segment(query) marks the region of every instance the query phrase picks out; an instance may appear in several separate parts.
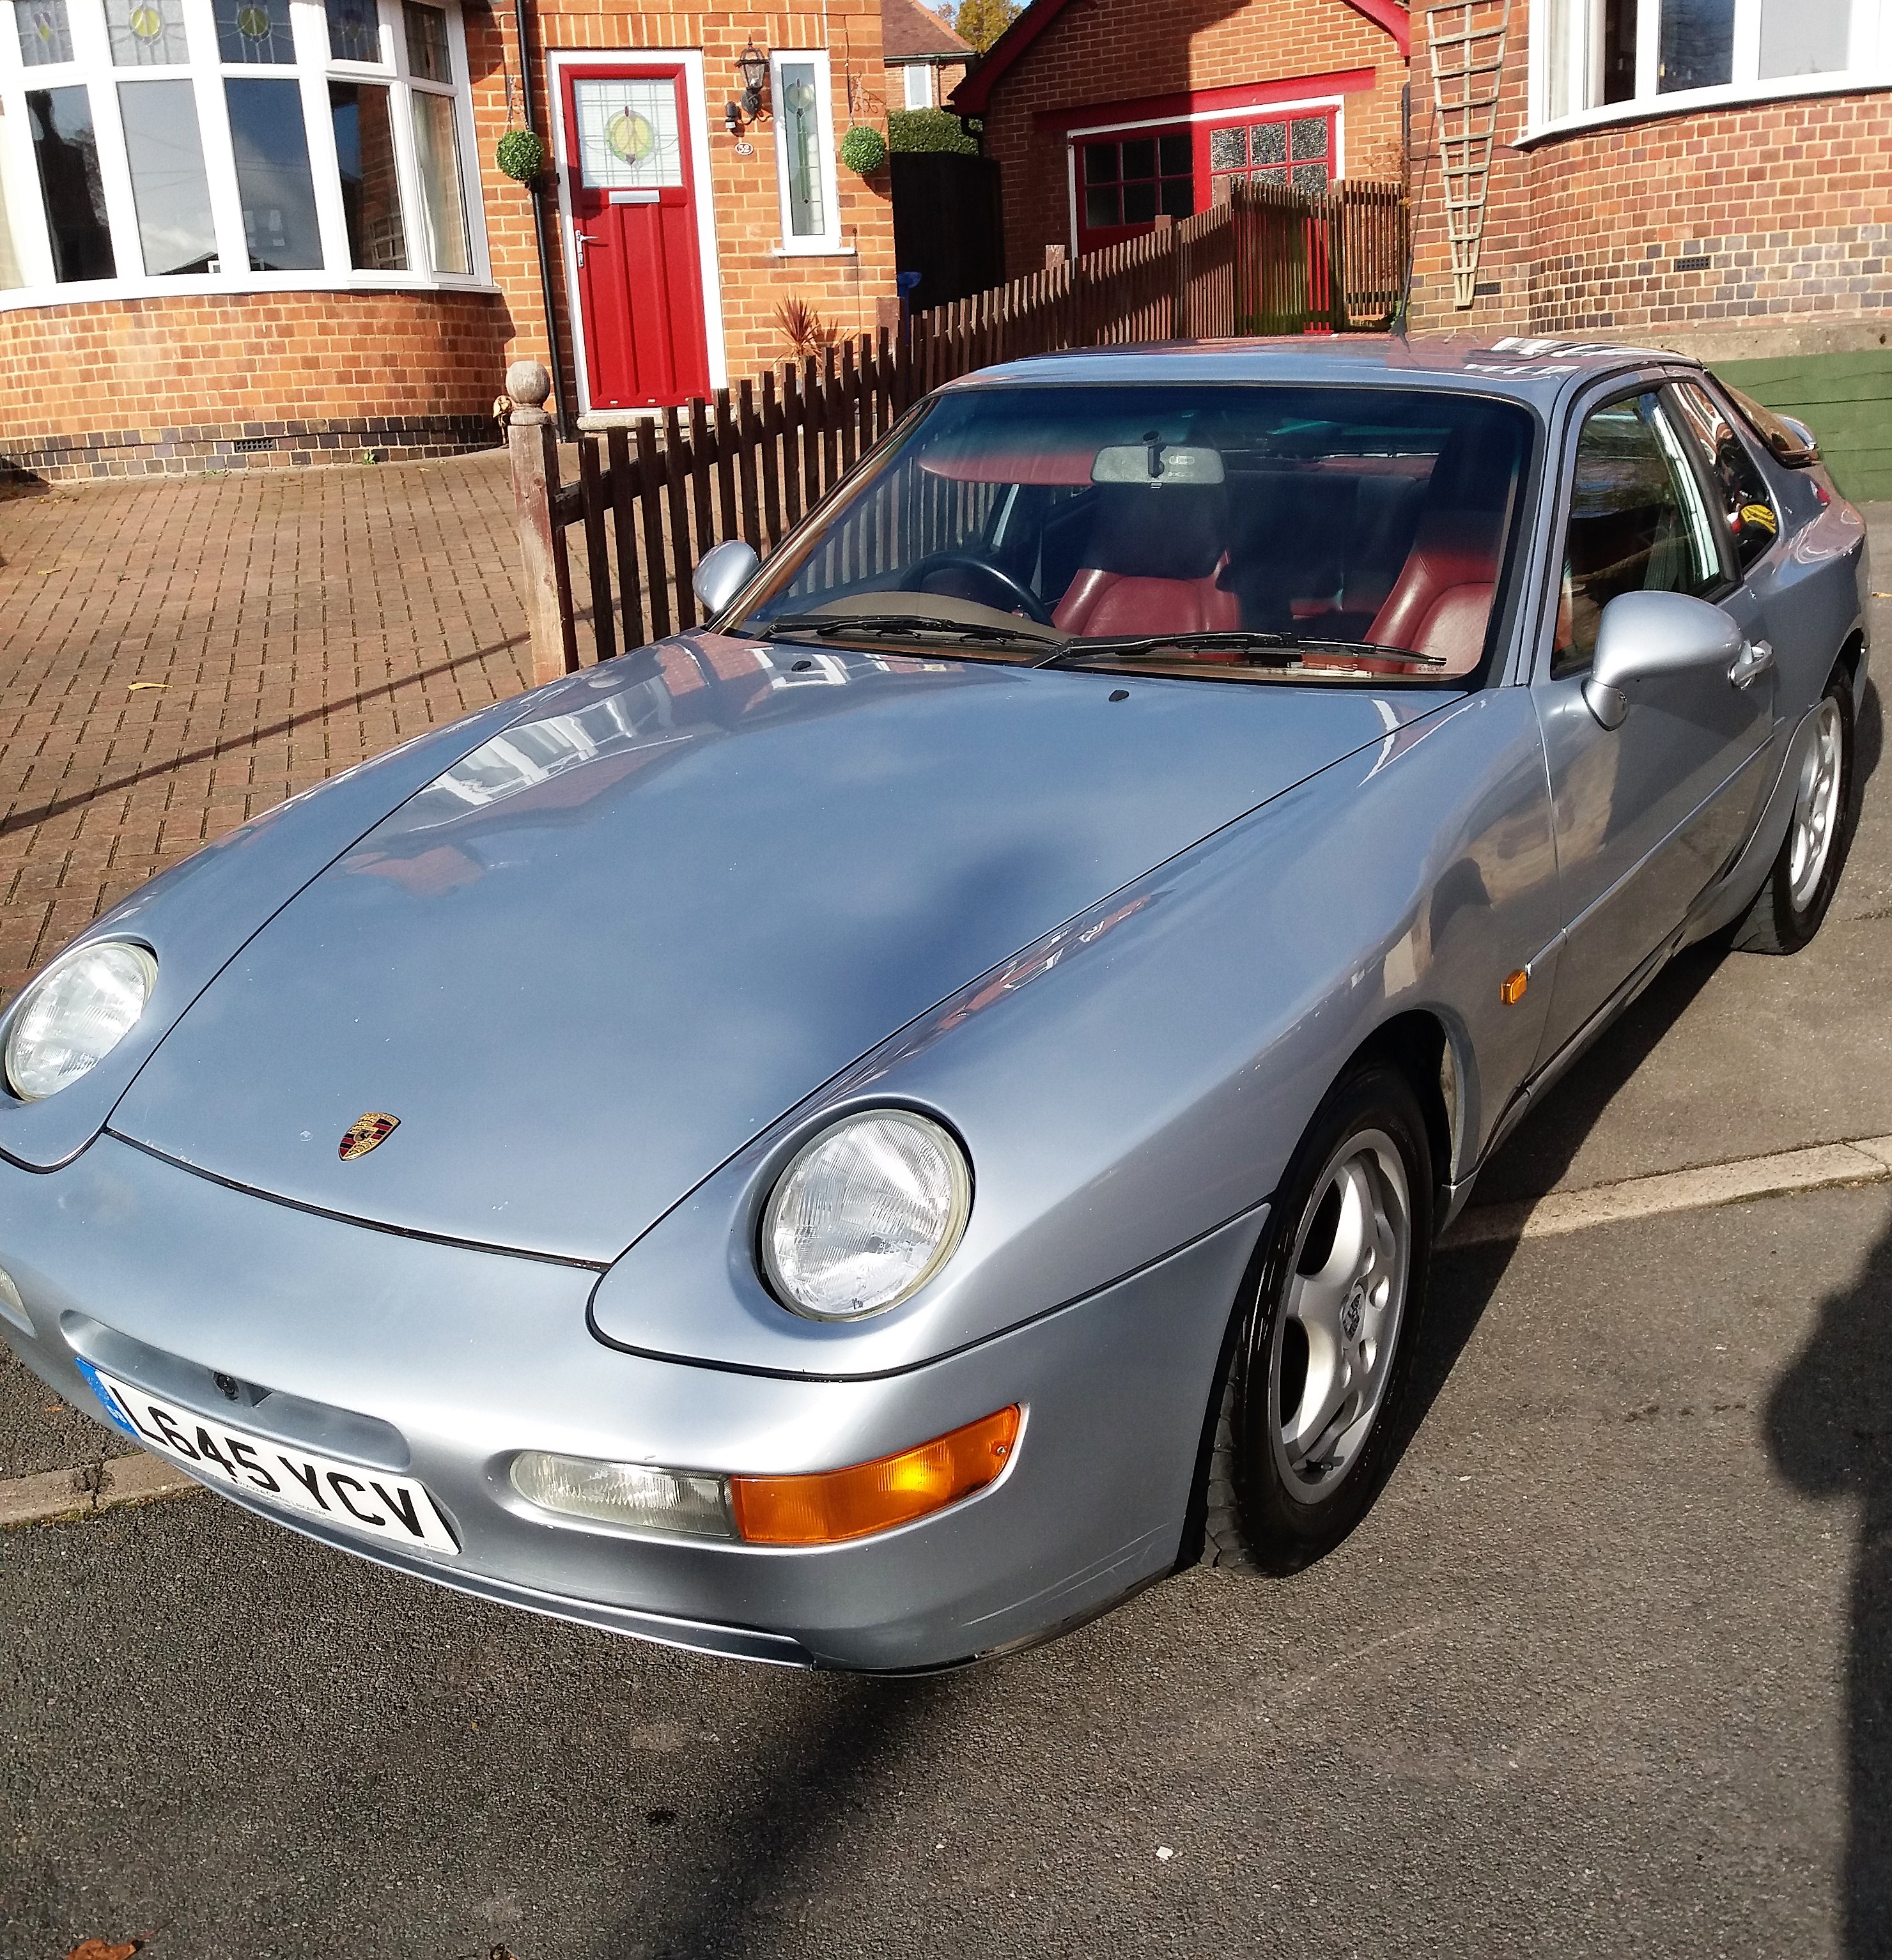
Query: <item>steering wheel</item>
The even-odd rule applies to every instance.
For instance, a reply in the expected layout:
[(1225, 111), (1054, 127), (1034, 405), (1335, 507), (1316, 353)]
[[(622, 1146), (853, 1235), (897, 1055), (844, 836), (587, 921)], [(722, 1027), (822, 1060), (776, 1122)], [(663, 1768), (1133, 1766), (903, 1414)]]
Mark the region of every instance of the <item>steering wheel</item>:
[(1000, 609), (1017, 609), (1036, 624), (1048, 626), (1054, 625), (1051, 612), (1037, 594), (1008, 571), (989, 562), (964, 552), (941, 552), (929, 555), (910, 568), (901, 590), (922, 591), (928, 589), (922, 582), (935, 573), (954, 568), (986, 579), (999, 590), (1008, 603)]

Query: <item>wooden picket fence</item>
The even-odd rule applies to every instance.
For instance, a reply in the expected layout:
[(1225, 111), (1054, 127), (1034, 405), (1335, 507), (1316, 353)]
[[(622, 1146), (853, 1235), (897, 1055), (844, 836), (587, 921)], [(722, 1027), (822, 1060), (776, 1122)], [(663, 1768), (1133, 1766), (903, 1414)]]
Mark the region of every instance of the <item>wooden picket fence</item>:
[(999, 362), (1060, 348), (1270, 333), (1384, 330), (1398, 306), (1406, 263), (1406, 206), (1398, 185), (1343, 183), (1311, 197), (1269, 185), (1235, 184), (1226, 202), (1117, 246), (911, 318), (903, 330), (861, 336), (627, 427), (578, 438), (577, 480), (561, 483), (558, 446), (542, 406), (550, 387), (543, 370), (524, 363), (509, 373), (510, 439), (536, 679), (552, 679), (581, 664), (569, 530), (581, 526), (588, 652), (597, 660), (699, 622), (691, 578), (702, 556), (718, 542), (742, 537), (764, 557), (916, 401), (950, 379)]

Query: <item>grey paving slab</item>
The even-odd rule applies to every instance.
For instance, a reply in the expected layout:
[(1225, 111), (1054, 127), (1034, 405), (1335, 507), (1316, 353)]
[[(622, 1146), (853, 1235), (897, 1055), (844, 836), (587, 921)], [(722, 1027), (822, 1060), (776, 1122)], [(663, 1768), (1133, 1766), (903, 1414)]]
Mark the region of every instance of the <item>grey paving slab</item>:
[(470, 1960), (501, 1942), (523, 1960), (1246, 1954), (1865, 1956), (1885, 1952), (1892, 1912), (1892, 1190), (1822, 1192), (1454, 1257), (1441, 1272), (1413, 1436), (1379, 1507), (1339, 1553), (1285, 1584), (1192, 1573), (1058, 1644), (974, 1673), (903, 1685), (779, 1673), (678, 1656), (479, 1605), (314, 1548), (204, 1496), (10, 1535), (0, 1561), (0, 1953), (40, 1960), (85, 1936), (148, 1938), (148, 1960), (370, 1953), (380, 1960)]

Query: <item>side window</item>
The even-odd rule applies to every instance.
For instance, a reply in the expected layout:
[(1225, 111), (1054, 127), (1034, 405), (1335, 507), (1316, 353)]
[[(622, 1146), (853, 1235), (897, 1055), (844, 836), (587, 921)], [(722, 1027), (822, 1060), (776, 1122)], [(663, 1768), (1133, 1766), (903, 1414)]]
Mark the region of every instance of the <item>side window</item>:
[(1779, 521), (1763, 476), (1723, 408), (1698, 383), (1687, 382), (1675, 384), (1670, 391), (1679, 412), (1677, 419), (1699, 448), (1715, 488), (1722, 521), (1732, 540), (1740, 568), (1744, 572), (1773, 542), (1779, 534)]
[(1724, 575), (1714, 531), (1677, 432), (1661, 414), (1656, 393), (1650, 391), (1615, 400), (1590, 413), (1581, 430), (1575, 460), (1551, 676), (1557, 679), (1586, 670), (1593, 659), (1601, 613), (1610, 600), (1629, 590), (1669, 590), (1701, 597), (1722, 584)]

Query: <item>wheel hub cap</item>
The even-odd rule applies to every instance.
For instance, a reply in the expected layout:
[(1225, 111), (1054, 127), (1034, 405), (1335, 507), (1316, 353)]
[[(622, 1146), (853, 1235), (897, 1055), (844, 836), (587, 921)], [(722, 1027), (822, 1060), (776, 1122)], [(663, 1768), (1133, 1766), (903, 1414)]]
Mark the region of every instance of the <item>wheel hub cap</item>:
[(1817, 709), (1813, 735), (1801, 767), (1791, 827), (1788, 870), (1790, 901), (1796, 912), (1804, 910), (1814, 898), (1829, 859), (1839, 817), (1842, 770), (1841, 721), (1837, 703), (1828, 698)]

